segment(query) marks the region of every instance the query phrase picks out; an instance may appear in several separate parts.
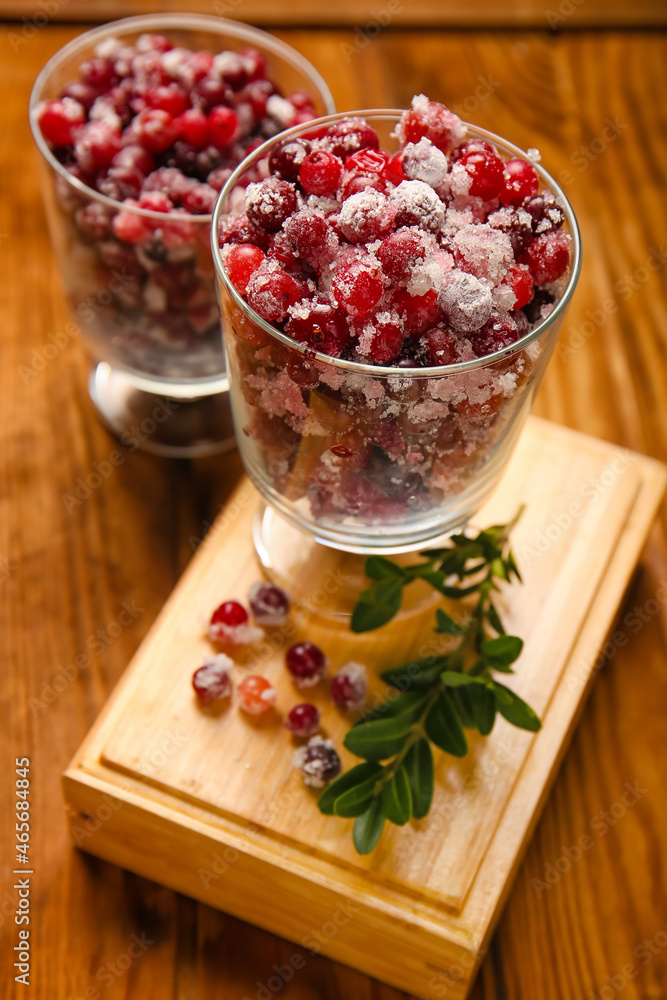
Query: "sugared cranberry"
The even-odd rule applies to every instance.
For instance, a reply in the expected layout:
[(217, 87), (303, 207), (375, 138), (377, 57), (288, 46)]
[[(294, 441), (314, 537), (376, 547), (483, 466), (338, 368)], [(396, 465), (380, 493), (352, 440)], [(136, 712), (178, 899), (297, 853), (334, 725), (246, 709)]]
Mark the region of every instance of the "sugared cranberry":
[(450, 158), (452, 163), (458, 162), (461, 158), (470, 153), (474, 152), (478, 152), (495, 155), (496, 151), (491, 143), (483, 139), (476, 137), (462, 141), (456, 148), (452, 150)]
[(211, 624), (224, 623), (225, 625), (234, 626), (242, 625), (248, 621), (248, 613), (241, 603), (233, 600), (224, 602), (215, 609), (211, 617)]
[(490, 200), (499, 196), (504, 184), (504, 167), (502, 159), (494, 153), (478, 151), (472, 151), (463, 155), (459, 161), (464, 167), (471, 179), (468, 194)]
[(270, 177), (259, 184), (250, 185), (246, 194), (245, 204), (247, 216), (251, 223), (259, 228), (271, 233), (277, 232), (289, 216), (295, 211), (297, 203), (295, 187), (291, 184), (274, 177)]
[(139, 207), (151, 211), (165, 213), (169, 213), (174, 207), (173, 202), (163, 192), (157, 191), (143, 193), (139, 200)]
[(532, 228), (535, 235), (540, 235), (561, 227), (566, 216), (552, 192), (545, 192), (527, 200), (522, 207), (532, 220)]
[(365, 666), (359, 663), (351, 661), (343, 666), (334, 676), (331, 681), (330, 692), (333, 700), (337, 706), (344, 710), (357, 710), (363, 707), (366, 701), (368, 688), (368, 683)]
[(374, 175), (381, 175), (385, 173), (389, 160), (388, 154), (378, 149), (367, 148), (348, 156), (345, 160), (345, 171), (349, 174), (355, 174), (369, 176)]
[(360, 260), (354, 260), (339, 265), (335, 271), (332, 281), (332, 293), (338, 305), (342, 307), (349, 315), (356, 317), (362, 317), (368, 314), (379, 301), (383, 290), (383, 282), (379, 267), (371, 258)]
[(178, 85), (174, 84), (146, 88), (145, 100), (148, 107), (164, 110), (175, 118), (180, 115), (186, 110), (188, 102), (185, 95)]
[(314, 735), (318, 730), (320, 726), (320, 713), (318, 709), (315, 705), (308, 703), (303, 703), (294, 706), (288, 714), (285, 723), (286, 727), (298, 738), (306, 738)]
[(309, 741), (308, 745), (295, 751), (293, 758), (293, 764), (301, 773), (305, 784), (310, 787), (321, 789), (341, 772), (341, 762), (332, 741), (318, 736), (313, 736)]
[(571, 237), (559, 230), (556, 230), (536, 237), (525, 253), (521, 255), (519, 262), (528, 266), (532, 277), (536, 285), (550, 284), (562, 276), (567, 269), (570, 259), (570, 251)]
[(527, 266), (521, 264), (517, 264), (510, 268), (505, 276), (503, 283), (509, 286), (512, 290), (515, 296), (515, 303), (511, 309), (516, 310), (523, 308), (532, 299), (534, 292), (534, 284), (529, 270)]
[(221, 246), (225, 244), (254, 244), (264, 250), (269, 248), (270, 238), (266, 232), (253, 226), (245, 216), (240, 216), (229, 220), (221, 226), (219, 239)]
[(340, 231), (350, 243), (369, 243), (386, 235), (393, 225), (394, 215), (392, 207), (383, 194), (370, 188), (349, 196), (343, 203), (338, 218), (338, 226)]
[(203, 666), (194, 672), (192, 679), (193, 687), (201, 703), (208, 703), (226, 698), (232, 693), (232, 683), (231, 672), (233, 668), (233, 661), (225, 654), (218, 655), (205, 659)]
[(471, 274), (456, 270), (451, 273), (439, 294), (438, 299), (439, 306), (452, 328), (458, 332), (465, 333), (481, 329), (491, 315), (493, 304), (491, 293), (487, 285)]
[(252, 615), (257, 624), (264, 626), (274, 626), (283, 624), (289, 614), (290, 604), (289, 598), (286, 592), (276, 585), (264, 581), (260, 581), (252, 585), (248, 593), (248, 599)]
[(372, 361), (378, 364), (385, 364), (391, 361), (400, 354), (403, 344), (404, 337), (402, 331), (397, 324), (388, 320), (384, 321), (378, 318), (364, 331), (360, 346), (363, 340), (362, 353)]
[(115, 75), (113, 63), (107, 59), (99, 57), (94, 57), (82, 63), (79, 68), (79, 74), (82, 81), (92, 86), (105, 90), (110, 88), (114, 79)]
[(277, 692), (271, 685), (267, 679), (259, 675), (250, 674), (243, 678), (238, 684), (237, 691), (239, 708), (251, 715), (260, 715), (270, 710), (275, 704), (277, 700)]
[(262, 631), (248, 624), (248, 612), (239, 601), (231, 600), (224, 602), (215, 609), (211, 616), (208, 628), (208, 634), (212, 641), (235, 644), (247, 644), (263, 637)]
[(174, 125), (180, 135), (195, 149), (203, 149), (209, 144), (209, 126), (208, 119), (205, 113), (201, 109), (192, 108), (185, 111), (176, 118), (175, 117)]
[(131, 144), (123, 147), (117, 152), (112, 161), (112, 168), (124, 168), (137, 170), (147, 177), (154, 169), (155, 163), (154, 159), (149, 152), (138, 145)]
[(307, 193), (322, 196), (334, 194), (337, 190), (342, 172), (342, 162), (338, 157), (325, 150), (317, 150), (307, 154), (300, 167), (298, 178), (302, 187)]
[(230, 281), (241, 295), (246, 295), (248, 281), (266, 258), (262, 250), (258, 247), (251, 244), (233, 244), (224, 257), (225, 264)]
[(537, 172), (532, 164), (525, 160), (519, 159), (510, 159), (505, 163), (503, 184), (499, 196), (502, 204), (518, 206), (526, 199), (536, 194), (539, 186), (539, 178)]
[(276, 146), (272, 151), (269, 158), (269, 169), (272, 175), (287, 181), (294, 181), (298, 179), (300, 167), (311, 148), (311, 144), (305, 139), (300, 136), (285, 143)]
[[(285, 328), (287, 333), (298, 342), (303, 343), (314, 350), (333, 357), (339, 357), (351, 338), (344, 311), (328, 303), (316, 299), (311, 301), (300, 303), (297, 309), (293, 309)], [(315, 384), (319, 380), (315, 374)]]
[(442, 326), (438, 326), (430, 329), (423, 334), (420, 342), (426, 353), (427, 363), (432, 366), (455, 364), (459, 359), (458, 340), (452, 333)]
[(304, 641), (293, 645), (286, 651), (286, 665), (297, 687), (308, 687), (317, 683), (323, 676), (326, 670), (326, 659), (321, 649), (316, 645), (308, 641)]
[(185, 193), (182, 199), (182, 205), (190, 214), (197, 215), (208, 215), (213, 212), (217, 198), (217, 193), (207, 184), (196, 184)]
[(478, 331), (470, 336), (471, 344), (477, 357), (483, 357), (512, 345), (518, 338), (518, 327), (510, 315), (493, 317)]
[(38, 121), (43, 135), (47, 142), (57, 147), (61, 147), (73, 144), (75, 131), (79, 127), (85, 122), (85, 111), (83, 105), (68, 97), (60, 101), (52, 101), (42, 105), (38, 111)]
[(422, 137), (428, 138), (432, 144), (446, 154), (460, 141), (465, 132), (465, 128), (458, 116), (438, 102), (430, 101), (421, 95), (413, 99), (412, 108), (404, 115), (400, 126), (404, 143), (418, 143)]
[(376, 132), (368, 123), (361, 119), (351, 117), (342, 120), (329, 127), (325, 137), (326, 147), (337, 157), (344, 158), (365, 149), (379, 149), (379, 138)]
[(148, 109), (140, 113), (135, 120), (136, 133), (140, 144), (146, 149), (154, 153), (161, 153), (168, 149), (176, 140), (178, 131), (174, 124), (173, 116), (166, 111), (159, 109)]
[(287, 220), (284, 226), (285, 233), (293, 246), (297, 256), (308, 261), (315, 261), (321, 255), (331, 231), (323, 214), (309, 209), (305, 209), (298, 212)]
[(513, 251), (516, 257), (526, 250), (533, 238), (533, 225), (531, 217), (524, 207), (514, 208), (508, 206), (490, 214), (487, 219), (487, 224), (509, 236)]
[(414, 335), (420, 335), (436, 324), (440, 318), (437, 295), (433, 289), (421, 295), (410, 295), (406, 289), (400, 288), (393, 293), (393, 305), (399, 313), (408, 331)]
[(411, 229), (402, 228), (386, 237), (383, 241), (377, 252), (383, 271), (393, 282), (400, 283), (408, 280), (415, 265), (426, 257), (427, 249), (427, 242), (422, 233)]
[(112, 223), (112, 228), (114, 233), (118, 239), (126, 243), (135, 244), (139, 243), (147, 239), (151, 235), (154, 223), (149, 219), (134, 212), (126, 211), (120, 211), (114, 217)]
[(212, 109), (208, 118), (209, 135), (210, 141), (218, 150), (225, 150), (230, 146), (238, 134), (238, 119), (236, 114), (232, 109), (225, 106), (219, 106)]
[(402, 166), (402, 152), (398, 151), (391, 156), (386, 167), (386, 174), (388, 179), (396, 186), (406, 179)]
[(250, 279), (247, 286), (247, 296), (249, 305), (264, 319), (271, 323), (280, 323), (286, 318), (289, 308), (301, 299), (304, 291), (303, 284), (279, 268), (273, 270), (258, 269)]

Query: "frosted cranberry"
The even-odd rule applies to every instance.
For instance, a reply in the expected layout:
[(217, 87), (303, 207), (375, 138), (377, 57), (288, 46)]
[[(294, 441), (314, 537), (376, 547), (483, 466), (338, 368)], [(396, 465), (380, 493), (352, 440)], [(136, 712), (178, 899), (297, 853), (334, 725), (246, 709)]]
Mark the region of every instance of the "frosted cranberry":
[(236, 137), (238, 133), (238, 119), (236, 113), (230, 108), (223, 106), (212, 108), (208, 118), (210, 142), (219, 150), (223, 150), (229, 147)]
[(289, 598), (286, 592), (278, 586), (264, 581), (260, 581), (252, 585), (248, 594), (249, 605), (254, 619), (258, 624), (265, 626), (271, 626), (283, 624), (288, 615), (290, 606)]
[(413, 268), (418, 261), (423, 261), (426, 255), (426, 241), (421, 233), (407, 228), (402, 228), (386, 237), (383, 241), (377, 252), (383, 271), (392, 281), (399, 283), (407, 280), (410, 276)]
[(188, 62), (188, 68), (193, 78), (196, 82), (201, 80), (209, 74), (213, 66), (213, 55), (207, 51), (201, 50), (192, 54)]
[(383, 322), (376, 320), (373, 324), (373, 333), (368, 345), (364, 344), (364, 355), (374, 362), (380, 364), (384, 364), (391, 361), (399, 355), (402, 348), (404, 339), (402, 330), (393, 322)]
[(490, 290), (487, 285), (471, 274), (457, 270), (451, 272), (438, 296), (438, 303), (450, 326), (457, 332), (468, 333), (481, 329), (491, 317), (493, 302)]
[(342, 161), (331, 153), (324, 150), (317, 150), (310, 153), (304, 158), (299, 171), (299, 183), (307, 193), (322, 196), (334, 194), (337, 190), (342, 172)]
[(302, 738), (306, 738), (315, 734), (320, 727), (320, 720), (321, 716), (318, 709), (315, 705), (308, 703), (304, 703), (294, 706), (288, 714), (285, 723), (286, 727), (297, 737)]
[(238, 50), (238, 55), (242, 60), (250, 81), (259, 80), (266, 75), (268, 69), (265, 57), (257, 50), (252, 48)]
[(228, 167), (219, 167), (209, 173), (206, 179), (207, 184), (211, 187), (218, 193), (220, 192), (233, 172), (232, 168)]
[(536, 285), (542, 285), (554, 282), (564, 274), (569, 264), (571, 238), (560, 230), (556, 230), (536, 237), (525, 253), (521, 255), (519, 263), (526, 264)]
[(316, 259), (322, 254), (331, 231), (323, 215), (315, 211), (305, 209), (290, 217), (285, 223), (284, 230), (298, 257), (308, 260)]
[(167, 195), (174, 204), (180, 204), (183, 197), (195, 182), (190, 178), (186, 177), (179, 169), (167, 167), (161, 167), (154, 171), (147, 177), (143, 187), (144, 192), (159, 191)]
[(526, 199), (536, 194), (539, 186), (539, 178), (534, 166), (524, 159), (510, 159), (505, 164), (505, 173), (503, 186), (499, 195), (502, 204), (518, 206)]
[(247, 295), (247, 302), (262, 318), (271, 323), (280, 323), (286, 318), (289, 307), (299, 301), (304, 291), (303, 285), (294, 278), (281, 270), (257, 271), (248, 282)]
[(485, 151), (473, 151), (464, 154), (459, 160), (471, 178), (471, 182), (468, 193), (488, 201), (499, 196), (504, 184), (504, 165), (502, 159), (494, 153), (489, 153)]
[(367, 174), (363, 174), (356, 172), (349, 173), (344, 172), (342, 179), (340, 191), (341, 196), (344, 200), (369, 188), (384, 194), (387, 190), (387, 182), (385, 176), (377, 173)]
[(171, 84), (166, 86), (148, 87), (145, 93), (145, 100), (147, 105), (151, 108), (160, 109), (167, 112), (175, 118), (183, 113), (186, 109), (188, 105), (188, 99), (179, 86), (175, 84)]
[(532, 221), (530, 214), (523, 208), (504, 207), (488, 216), (487, 223), (493, 228), (505, 233), (509, 236), (513, 251), (516, 257), (528, 247), (533, 238)]
[(139, 207), (148, 210), (157, 212), (168, 213), (174, 208), (173, 204), (169, 198), (162, 192), (157, 191), (144, 193), (139, 200)]
[(251, 82), (238, 93), (237, 98), (239, 102), (250, 106), (254, 120), (258, 122), (265, 118), (267, 111), (267, 103), (269, 97), (276, 93), (276, 89), (273, 83), (268, 80), (264, 79)]
[(203, 149), (208, 145), (209, 135), (208, 119), (205, 113), (201, 109), (191, 108), (184, 111), (175, 118), (174, 125), (180, 135), (195, 149)]
[(370, 258), (366, 260), (354, 260), (338, 265), (332, 280), (332, 294), (337, 304), (341, 307), (350, 315), (356, 317), (366, 316), (377, 304), (382, 296), (383, 282), (379, 266)]
[(128, 199), (136, 199), (140, 192), (145, 179), (144, 174), (136, 169), (111, 166), (106, 174), (97, 181), (97, 189), (103, 194), (117, 201), (124, 201)]
[(447, 153), (454, 147), (464, 132), (464, 127), (460, 118), (440, 103), (417, 98), (413, 103), (412, 108), (403, 115), (400, 127), (404, 144), (413, 143), (417, 144), (422, 137), (426, 137), (442, 152)]
[(330, 691), (333, 700), (337, 706), (345, 710), (356, 710), (362, 708), (366, 701), (368, 686), (365, 666), (355, 662), (349, 662), (340, 669), (331, 680)]
[(480, 330), (469, 336), (474, 351), (477, 357), (483, 357), (510, 346), (515, 343), (518, 338), (518, 327), (513, 319), (509, 315), (492, 317)]
[(422, 295), (411, 295), (404, 289), (397, 289), (393, 296), (393, 305), (399, 313), (407, 329), (411, 334), (418, 335), (423, 333), (438, 322), (440, 318), (437, 298), (437, 294), (434, 290), (430, 290)]
[(113, 158), (112, 163), (112, 167), (124, 168), (137, 170), (146, 176), (154, 170), (154, 160), (150, 153), (138, 145), (127, 145), (120, 149)]
[(154, 153), (161, 153), (167, 150), (174, 142), (178, 133), (171, 114), (161, 109), (148, 109), (140, 113), (135, 120), (136, 129), (139, 142), (144, 148)]
[(230, 281), (241, 295), (246, 295), (247, 285), (250, 278), (265, 260), (265, 255), (260, 248), (251, 244), (238, 244), (232, 246), (224, 257), (225, 265)]
[(540, 235), (561, 227), (566, 216), (552, 192), (546, 191), (527, 200), (522, 207), (532, 220), (532, 229), (535, 235)]
[(515, 296), (515, 303), (511, 309), (516, 310), (523, 308), (533, 298), (534, 290), (534, 284), (529, 270), (527, 266), (521, 264), (517, 264), (510, 268), (505, 276), (503, 283), (511, 288)]
[(373, 149), (364, 149), (347, 157), (345, 161), (345, 168), (346, 172), (366, 175), (371, 175), (376, 174), (381, 175), (385, 173), (389, 159), (388, 154), (381, 150)]
[(308, 687), (317, 683), (323, 676), (326, 670), (326, 660), (323, 652), (318, 646), (308, 641), (304, 641), (291, 646), (286, 653), (286, 665), (297, 687)]
[(458, 340), (452, 333), (441, 326), (430, 328), (423, 334), (420, 342), (426, 353), (427, 363), (432, 366), (455, 364), (459, 359)]
[(204, 110), (211, 110), (226, 103), (232, 96), (232, 92), (227, 84), (223, 79), (213, 76), (206, 76), (195, 83), (194, 91), (191, 95), (191, 99), (194, 106), (200, 106)]
[(310, 787), (321, 789), (341, 772), (341, 762), (332, 741), (318, 736), (313, 736), (306, 747), (301, 747), (295, 751), (293, 758), (293, 764), (301, 773), (305, 784)]
[(173, 48), (173, 43), (167, 36), (157, 33), (145, 33), (139, 36), (136, 45), (137, 51), (142, 52), (148, 52), (165, 53), (169, 51)]
[(212, 624), (222, 623), (233, 627), (244, 624), (248, 621), (248, 613), (241, 603), (234, 600), (230, 600), (223, 603), (216, 608), (211, 617), (210, 622)]
[(213, 212), (217, 198), (217, 192), (207, 184), (196, 184), (185, 193), (182, 199), (182, 205), (189, 212), (194, 215), (207, 215)]
[(387, 178), (396, 186), (406, 179), (402, 164), (402, 152), (399, 151), (393, 154), (387, 163), (386, 172)]
[(296, 192), (293, 185), (274, 177), (269, 177), (260, 184), (251, 185), (247, 190), (245, 204), (247, 216), (251, 223), (259, 228), (272, 233), (278, 231), (289, 216), (293, 214), (297, 205)]
[[(350, 334), (344, 311), (326, 302), (314, 300), (301, 303), (285, 325), (286, 332), (298, 342), (306, 344), (315, 351), (338, 358), (349, 342)], [(318, 378), (316, 373), (315, 384), (317, 384)]]
[(121, 141), (120, 130), (113, 124), (106, 120), (89, 122), (78, 130), (74, 144), (74, 154), (79, 164), (87, 171), (91, 172), (103, 169), (109, 166), (121, 147)]
[(233, 661), (223, 653), (206, 659), (201, 667), (194, 672), (192, 679), (192, 685), (200, 702), (206, 704), (226, 698), (231, 694), (232, 688), (231, 671), (233, 667)]
[(113, 231), (117, 238), (127, 243), (135, 244), (141, 242), (146, 239), (151, 235), (154, 223), (148, 218), (141, 216), (136, 213), (127, 211), (121, 211), (116, 214), (113, 220), (112, 225)]
[(266, 232), (253, 226), (246, 217), (240, 216), (231, 219), (221, 225), (219, 232), (219, 239), (220, 245), (234, 243), (243, 244), (248, 243), (256, 245), (266, 251), (270, 242), (270, 237)]
[(379, 138), (375, 130), (362, 119), (354, 118), (346, 118), (334, 124), (328, 128), (325, 137), (326, 148), (336, 156), (343, 158), (367, 148), (374, 149), (379, 149)]
[(237, 92), (243, 88), (248, 82), (248, 72), (244, 61), (238, 53), (227, 51), (215, 57), (214, 58), (214, 69), (233, 91)]
[(393, 226), (395, 211), (383, 193), (368, 189), (345, 198), (338, 216), (338, 226), (340, 231), (350, 243), (356, 244), (372, 242), (385, 236)]
[(238, 684), (237, 691), (239, 708), (248, 714), (255, 715), (260, 715), (271, 709), (277, 701), (277, 692), (264, 677), (257, 675), (247, 675)]
[(73, 81), (66, 86), (63, 90), (61, 100), (68, 98), (73, 100), (80, 104), (88, 112), (101, 93), (100, 89), (81, 81)]
[(297, 181), (301, 165), (311, 149), (311, 144), (304, 138), (298, 137), (290, 141), (277, 146), (272, 151), (269, 158), (269, 169), (271, 173), (281, 179), (288, 181)]

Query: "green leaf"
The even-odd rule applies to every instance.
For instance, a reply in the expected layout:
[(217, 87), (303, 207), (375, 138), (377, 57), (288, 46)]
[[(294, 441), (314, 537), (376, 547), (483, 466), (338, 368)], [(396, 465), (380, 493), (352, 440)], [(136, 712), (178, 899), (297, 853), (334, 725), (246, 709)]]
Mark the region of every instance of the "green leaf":
[(336, 799), (334, 810), (336, 815), (345, 818), (357, 817), (367, 810), (376, 794), (378, 779), (370, 778), (345, 792)]
[(395, 578), (402, 580), (406, 580), (406, 572), (401, 566), (382, 556), (375, 555), (367, 558), (365, 562), (365, 575), (370, 578), (376, 580), (384, 580), (388, 578)]
[(476, 726), (482, 736), (486, 736), (492, 731), (495, 721), (497, 706), (493, 691), (484, 686), (477, 686), (476, 688), (468, 690)]
[(500, 557), (491, 560), (490, 568), (492, 575), (501, 579), (507, 580), (508, 576), (504, 560)]
[(512, 550), (509, 550), (506, 561), (506, 565), (509, 579), (513, 573), (520, 582), (523, 582)]
[(446, 686), (455, 688), (470, 685), (485, 685), (486, 682), (483, 678), (453, 671), (445, 671), (440, 675), (441, 679)]
[(421, 737), (410, 749), (406, 755), (403, 765), (409, 781), (412, 800), (412, 810), (415, 818), (420, 819), (426, 816), (430, 810), (434, 791), (434, 767), (432, 750), (427, 739)]
[(439, 607), (436, 611), (437, 626), (435, 632), (452, 636), (462, 636), (466, 631), (466, 626), (460, 624)]
[(372, 587), (362, 592), (352, 614), (350, 625), (351, 630), (356, 633), (360, 633), (376, 629), (390, 621), (400, 608), (402, 595), (403, 579), (387, 579), (381, 581)]
[(344, 740), (344, 746), (357, 756), (374, 761), (379, 761), (395, 755), (401, 748), (414, 723), (410, 717), (399, 716), (395, 718), (389, 718), (365, 722), (350, 729)]
[(387, 718), (402, 717), (409, 717), (413, 722), (417, 719), (421, 713), (428, 699), (428, 692), (416, 690), (414, 691), (408, 691), (386, 702), (386, 708), (383, 707), (383, 717)]
[(463, 727), (469, 729), (476, 729), (476, 724), (470, 694), (471, 688), (467, 686), (448, 690), (448, 692)]
[(492, 684), (497, 698), (498, 709), (505, 719), (519, 728), (535, 732), (541, 728), (541, 722), (532, 708), (507, 687), (494, 680)]
[(462, 757), (466, 755), (468, 749), (467, 742), (460, 720), (453, 703), (446, 691), (442, 691), (426, 719), (425, 724), (425, 732), (434, 744), (446, 752), (458, 757)]
[(412, 661), (403, 665), (383, 671), (380, 676), (385, 683), (402, 691), (428, 689), (434, 684), (442, 670), (447, 668), (449, 658), (445, 656), (433, 657)]
[(350, 789), (370, 779), (378, 779), (384, 770), (380, 764), (373, 762), (365, 762), (355, 766), (341, 775), (331, 783), (327, 787), (321, 794), (318, 800), (318, 806), (321, 812), (326, 815), (335, 815), (335, 801)]
[(424, 581), (428, 583), (435, 589), (445, 596), (456, 600), (461, 599), (475, 592), (479, 589), (477, 584), (466, 587), (458, 587), (447, 585), (445, 582), (447, 575), (442, 571), (425, 571), (419, 575)]
[(405, 768), (401, 765), (383, 787), (382, 796), (382, 810), (386, 818), (396, 825), (403, 826), (412, 816), (413, 806), (410, 785)]
[(353, 840), (355, 848), (359, 854), (364, 855), (370, 853), (377, 844), (384, 829), (385, 819), (382, 810), (381, 798), (375, 798), (366, 812), (356, 818), (353, 831)]
[(489, 621), (493, 629), (501, 635), (506, 635), (505, 630), (495, 607), (491, 604), (489, 604), (486, 614)]
[(523, 648), (523, 642), (519, 637), (504, 635), (495, 638), (486, 640), (481, 643), (480, 650), (483, 655), (494, 669), (499, 669), (504, 666), (507, 666), (517, 660)]

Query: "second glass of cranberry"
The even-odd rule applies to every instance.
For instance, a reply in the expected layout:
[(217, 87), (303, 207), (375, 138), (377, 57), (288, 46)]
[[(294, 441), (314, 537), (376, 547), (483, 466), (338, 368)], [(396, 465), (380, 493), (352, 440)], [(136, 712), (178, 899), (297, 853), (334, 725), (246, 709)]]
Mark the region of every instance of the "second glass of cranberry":
[(232, 409), (244, 465), (266, 502), (256, 523), (255, 544), (266, 571), (294, 593), (304, 579), (314, 589), (308, 565), (318, 544), (361, 554), (411, 552), (460, 527), (482, 506), (506, 466), (554, 346), (581, 267), (577, 224), (564, 194), (536, 160), (504, 140), (462, 122), (444, 106), (419, 95), (407, 111), (363, 111), (333, 116), (293, 128), (252, 153), (231, 177), (219, 198), (211, 230), (229, 367)]
[(215, 17), (167, 14), (119, 20), (83, 34), (60, 50), (47, 64), (34, 85), (30, 109), (33, 133), (46, 167), (44, 188), (52, 237), (74, 318), (93, 360), (89, 391), (101, 417), (128, 445), (172, 456), (213, 453), (234, 444), (227, 398), (227, 382), (209, 241), (211, 217), (217, 194), (246, 155), (285, 128), (335, 110), (329, 90), (315, 69), (298, 52), (262, 31)]

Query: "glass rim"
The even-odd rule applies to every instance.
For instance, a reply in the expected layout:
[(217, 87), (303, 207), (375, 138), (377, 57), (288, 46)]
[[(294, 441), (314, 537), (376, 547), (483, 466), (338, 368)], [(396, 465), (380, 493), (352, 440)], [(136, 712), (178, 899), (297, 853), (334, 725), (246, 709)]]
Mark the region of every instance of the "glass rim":
[(211, 225), (213, 214), (195, 215), (170, 212), (163, 213), (128, 205), (107, 196), (86, 185), (64, 168), (53, 154), (42, 134), (36, 119), (36, 110), (42, 99), (42, 92), (48, 79), (64, 60), (92, 41), (117, 33), (128, 34), (136, 30), (153, 28), (206, 29), (238, 38), (256, 47), (266, 49), (290, 63), (313, 82), (330, 114), (335, 113), (335, 104), (328, 85), (317, 69), (297, 50), (269, 33), (241, 22), (210, 15), (192, 15), (184, 13), (141, 15), (113, 20), (77, 35), (56, 52), (45, 64), (33, 84), (29, 102), (29, 118), (32, 134), (38, 149), (52, 168), (78, 192), (117, 211), (124, 211), (159, 221), (167, 219), (176, 222), (191, 222)]
[(405, 112), (400, 109), (367, 109), (335, 113), (291, 128), (270, 139), (247, 157), (235, 170), (219, 193), (214, 211), (211, 232), (212, 254), (216, 273), (234, 302), (265, 332), (280, 342), (304, 355), (309, 359), (354, 373), (383, 377), (433, 378), (462, 373), (486, 367), (518, 354), (537, 339), (563, 315), (567, 308), (579, 278), (581, 267), (581, 240), (579, 228), (574, 212), (562, 188), (548, 172), (524, 150), (494, 133), (464, 121), (467, 131), (474, 136), (483, 138), (499, 146), (502, 150), (527, 160), (533, 165), (541, 179), (555, 195), (564, 211), (572, 239), (572, 260), (569, 278), (561, 296), (548, 316), (512, 345), (483, 357), (441, 366), (401, 368), (345, 360), (322, 353), (294, 340), (265, 320), (249, 306), (230, 281), (223, 264), (218, 243), (218, 227), (223, 205), (232, 192), (243, 173), (279, 142), (285, 142), (309, 130), (329, 125), (347, 117), (398, 120)]

